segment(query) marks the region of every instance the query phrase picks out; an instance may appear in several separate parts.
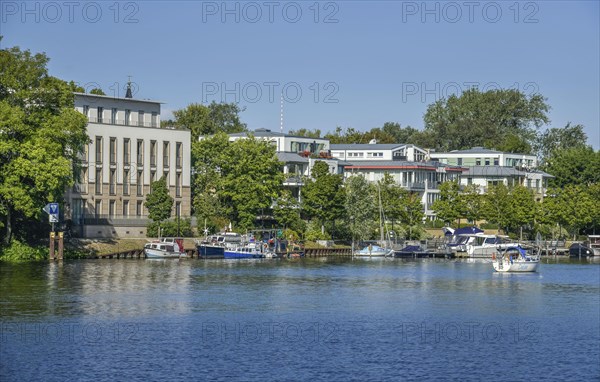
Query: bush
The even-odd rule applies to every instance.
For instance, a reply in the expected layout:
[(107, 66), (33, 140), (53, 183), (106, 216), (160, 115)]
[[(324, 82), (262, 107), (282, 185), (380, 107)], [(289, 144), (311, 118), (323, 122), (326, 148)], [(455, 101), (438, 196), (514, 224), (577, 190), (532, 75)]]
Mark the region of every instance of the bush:
[(24, 243), (22, 243), (14, 239), (9, 246), (0, 248), (0, 260), (4, 261), (17, 262), (23, 261), (42, 260), (47, 259), (49, 255), (49, 249), (42, 247), (32, 247)]
[(326, 232), (321, 234), (321, 226), (319, 222), (313, 219), (307, 226), (307, 228), (304, 234), (304, 239), (309, 241), (326, 240), (330, 240), (331, 236)]
[[(174, 237), (178, 236), (183, 237), (194, 237), (193, 228), (192, 230), (191, 219), (188, 218), (179, 220), (179, 236), (178, 233), (178, 224), (176, 220), (174, 221), (171, 220), (160, 222), (161, 231), (160, 234), (161, 237)], [(159, 222), (150, 222), (147, 227), (147, 237), (158, 237), (159, 231), (158, 233)]]

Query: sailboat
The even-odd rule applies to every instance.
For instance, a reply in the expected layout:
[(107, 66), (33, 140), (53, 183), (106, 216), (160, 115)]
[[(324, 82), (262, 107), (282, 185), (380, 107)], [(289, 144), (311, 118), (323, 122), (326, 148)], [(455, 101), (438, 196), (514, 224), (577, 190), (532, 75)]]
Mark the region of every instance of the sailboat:
[(380, 233), (380, 244), (383, 243), (384, 247), (377, 245), (370, 244), (362, 249), (358, 251), (353, 252), (354, 256), (361, 257), (394, 257), (394, 250), (390, 248), (387, 248), (388, 243), (384, 237), (384, 220), (385, 220), (382, 206), (381, 197), (381, 191), (378, 187), (379, 205), (379, 211)]

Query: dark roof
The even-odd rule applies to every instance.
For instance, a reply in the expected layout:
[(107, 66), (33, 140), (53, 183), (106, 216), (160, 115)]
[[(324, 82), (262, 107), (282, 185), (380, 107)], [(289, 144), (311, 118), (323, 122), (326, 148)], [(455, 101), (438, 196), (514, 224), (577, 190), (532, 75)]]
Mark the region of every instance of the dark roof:
[(300, 136), (291, 135), (275, 131), (269, 130), (270, 129), (259, 128), (254, 131), (249, 132), (233, 133), (228, 135), (231, 137), (246, 137), (250, 134), (257, 138), (272, 137), (293, 137), (314, 140), (327, 140), (324, 138), (316, 138)]
[(307, 163), (309, 162), (308, 158), (304, 157), (301, 156), (296, 153), (288, 152), (277, 152), (276, 154), (279, 161), (286, 163)]

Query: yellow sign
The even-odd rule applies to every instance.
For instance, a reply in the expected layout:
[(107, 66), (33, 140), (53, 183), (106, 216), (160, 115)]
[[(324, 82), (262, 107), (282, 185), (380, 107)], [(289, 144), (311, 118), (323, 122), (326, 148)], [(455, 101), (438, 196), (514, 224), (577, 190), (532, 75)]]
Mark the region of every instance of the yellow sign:
[(59, 232), (58, 234), (60, 239), (64, 238), (63, 237), (64, 232), (63, 234), (63, 232)]

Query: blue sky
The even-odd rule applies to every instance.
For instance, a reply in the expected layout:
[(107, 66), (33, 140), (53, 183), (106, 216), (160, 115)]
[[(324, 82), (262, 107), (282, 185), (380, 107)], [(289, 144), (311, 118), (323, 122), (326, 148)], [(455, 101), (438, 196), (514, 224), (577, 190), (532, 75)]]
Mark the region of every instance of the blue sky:
[(598, 1), (451, 2), (393, 1), (258, 1), (254, 2), (190, 1), (27, 2), (3, 0), (0, 5), (0, 34), (4, 36), (2, 47), (17, 45), (35, 52), (45, 52), (50, 58), (49, 73), (66, 80), (73, 80), (88, 88), (99, 86), (108, 94), (121, 96), (129, 74), (137, 87), (136, 97), (163, 101), (163, 119), (192, 102), (237, 101), (247, 109), (240, 115), (249, 128), (280, 129), (280, 98), (284, 96), (284, 130), (319, 129), (323, 132), (332, 131), (338, 126), (365, 131), (391, 121), (421, 129), (427, 105), (442, 97), (462, 91), (476, 83), (480, 89), (517, 88), (527, 94), (538, 92), (547, 97), (550, 107), (551, 127), (562, 127), (568, 122), (584, 125), (589, 144), (600, 150), (600, 7)]

